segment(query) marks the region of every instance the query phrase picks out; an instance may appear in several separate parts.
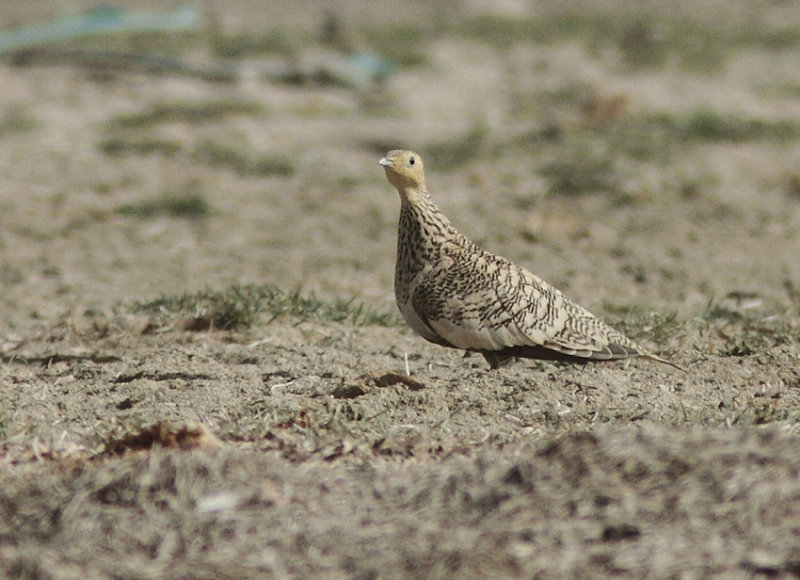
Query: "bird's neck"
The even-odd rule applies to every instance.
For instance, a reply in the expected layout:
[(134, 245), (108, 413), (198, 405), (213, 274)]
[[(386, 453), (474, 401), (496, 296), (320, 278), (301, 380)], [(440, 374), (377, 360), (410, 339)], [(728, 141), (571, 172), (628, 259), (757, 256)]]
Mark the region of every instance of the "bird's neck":
[(460, 236), (447, 218), (439, 209), (424, 189), (401, 192), (401, 207), (398, 231), (398, 269), (402, 268), (408, 271), (420, 271), (428, 262), (436, 260), (439, 252), (444, 242)]

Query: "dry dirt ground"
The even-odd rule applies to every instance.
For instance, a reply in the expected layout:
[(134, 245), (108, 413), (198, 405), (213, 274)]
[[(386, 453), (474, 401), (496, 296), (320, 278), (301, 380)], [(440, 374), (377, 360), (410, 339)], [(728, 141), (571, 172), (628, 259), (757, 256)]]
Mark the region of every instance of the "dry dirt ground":
[[(475, 578), (532, 577), (777, 578), (800, 576), (800, 26), (796, 4), (772, 1), (650, 2), (459, 2), (257, 2), (202, 4), (203, 20), (195, 32), (97, 37), (1, 57), (0, 83), (0, 576), (27, 578)], [(686, 373), (647, 360), (579, 366), (529, 361), (492, 373), (482, 359), (426, 344), (398, 322), (391, 293), (398, 198), (375, 163), (386, 149), (412, 147), (425, 157), (432, 196), (462, 231), (487, 248), (522, 263), (649, 347), (685, 367)], [(2, 7), (0, 25), (6, 29), (77, 15), (95, 2), (32, 0)], [(184, 66), (160, 72), (140, 56), (155, 54)], [(126, 2), (135, 11), (165, 10), (165, 2)], [(360, 50), (386, 59), (378, 64), (348, 59)]]

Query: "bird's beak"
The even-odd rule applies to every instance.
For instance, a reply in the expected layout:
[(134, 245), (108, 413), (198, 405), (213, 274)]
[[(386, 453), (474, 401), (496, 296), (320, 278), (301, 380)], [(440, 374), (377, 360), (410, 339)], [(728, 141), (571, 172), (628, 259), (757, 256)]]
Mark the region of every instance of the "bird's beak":
[(394, 161), (388, 158), (384, 157), (378, 161), (379, 166), (380, 165), (386, 167), (390, 167), (394, 166)]

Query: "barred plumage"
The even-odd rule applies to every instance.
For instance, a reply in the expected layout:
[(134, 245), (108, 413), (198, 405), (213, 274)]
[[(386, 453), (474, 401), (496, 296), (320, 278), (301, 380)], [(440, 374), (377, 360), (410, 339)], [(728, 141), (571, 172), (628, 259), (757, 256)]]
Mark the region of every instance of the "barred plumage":
[(577, 304), (564, 297), (561, 292), (533, 274), (503, 258), (481, 249), (457, 231), (434, 203), (427, 192), (423, 163), (419, 155), (410, 151), (394, 150), (380, 160), (389, 181), (399, 192), (401, 199), (395, 279), (396, 300), (403, 317), (416, 333), (436, 344), (481, 353), (494, 370), (516, 357), (545, 359), (608, 360), (642, 356), (679, 367), (648, 352)]

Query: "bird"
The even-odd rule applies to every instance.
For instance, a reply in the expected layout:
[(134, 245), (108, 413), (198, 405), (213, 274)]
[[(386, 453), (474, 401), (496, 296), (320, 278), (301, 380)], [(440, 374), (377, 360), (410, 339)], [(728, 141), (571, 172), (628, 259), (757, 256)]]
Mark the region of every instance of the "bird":
[(581, 362), (611, 360), (644, 357), (684, 370), (679, 366), (648, 351), (564, 295), (561, 291), (521, 266), (481, 248), (459, 232), (433, 201), (427, 188), (422, 157), (411, 150), (391, 150), (379, 161), (390, 184), (398, 190), (401, 202), (399, 219), (394, 287), (397, 306), (410, 328), (427, 341), (443, 346), (482, 354), (492, 370), (502, 367), (519, 358)]

